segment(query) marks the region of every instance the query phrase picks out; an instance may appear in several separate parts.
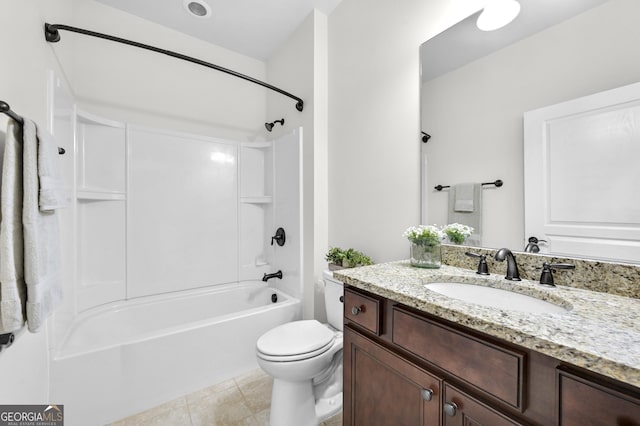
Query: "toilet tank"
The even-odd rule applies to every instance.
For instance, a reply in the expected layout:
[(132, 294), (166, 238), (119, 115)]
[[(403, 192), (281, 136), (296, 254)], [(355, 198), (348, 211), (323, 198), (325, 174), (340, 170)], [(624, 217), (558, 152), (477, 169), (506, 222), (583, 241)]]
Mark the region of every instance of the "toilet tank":
[(333, 278), (333, 272), (326, 269), (323, 273), (323, 278), (325, 286), (324, 292), (325, 298), (325, 307), (328, 323), (337, 330), (343, 330), (343, 300), (344, 292), (343, 283)]

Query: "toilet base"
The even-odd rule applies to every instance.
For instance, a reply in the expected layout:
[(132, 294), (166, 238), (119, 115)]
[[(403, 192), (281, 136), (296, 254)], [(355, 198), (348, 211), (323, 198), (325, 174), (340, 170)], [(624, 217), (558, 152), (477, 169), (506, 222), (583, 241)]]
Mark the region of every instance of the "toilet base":
[(324, 421), (332, 417), (340, 412), (342, 408), (343, 404), (343, 392), (341, 392), (333, 397), (327, 398), (323, 398), (316, 401), (315, 407), (316, 417), (318, 422)]
[(306, 381), (298, 382), (285, 381), (274, 379), (272, 394), (272, 401), (270, 413), (270, 426), (315, 426), (340, 412), (342, 408), (343, 396), (342, 391), (335, 395), (315, 400), (312, 383), (310, 380)]
[(315, 402), (311, 380), (296, 382), (274, 379), (272, 394), (272, 401), (270, 413), (270, 426), (317, 426), (318, 422), (315, 409)]

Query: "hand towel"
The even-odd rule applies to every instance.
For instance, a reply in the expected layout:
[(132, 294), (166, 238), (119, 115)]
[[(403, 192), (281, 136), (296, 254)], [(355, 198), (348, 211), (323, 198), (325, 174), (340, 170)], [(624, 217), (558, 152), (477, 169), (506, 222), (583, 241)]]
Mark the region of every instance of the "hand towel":
[(481, 246), (482, 242), (482, 186), (479, 182), (474, 184), (460, 184), (466, 189), (466, 185), (470, 185), (473, 189), (473, 196), (472, 200), (473, 206), (473, 211), (457, 211), (455, 207), (456, 201), (456, 194), (460, 185), (452, 185), (449, 192), (448, 219), (448, 223), (458, 223), (469, 226), (474, 227), (474, 233), (466, 240), (465, 245), (474, 246)]
[(24, 278), (23, 257), (23, 237), (22, 216), (23, 198), (22, 175), (22, 157), (23, 151), (21, 130), (19, 124), (10, 119), (7, 126), (7, 132), (0, 137), (2, 148), (2, 180), (0, 184), (0, 213), (1, 217), (0, 226), (0, 333), (6, 333), (18, 330), (24, 326), (26, 315), (26, 287)]
[(455, 185), (455, 199), (454, 210), (457, 212), (474, 212), (474, 183), (465, 183), (461, 184)]
[(60, 176), (58, 165), (59, 159), (58, 148), (52, 136), (44, 129), (37, 127), (37, 134), (38, 143), (37, 150), (37, 167), (39, 183), (39, 207), (41, 211), (50, 211), (67, 206), (69, 200), (65, 194), (63, 182)]
[(61, 250), (57, 216), (55, 211), (41, 211), (39, 207), (38, 162), (38, 142), (36, 125), (30, 120), (25, 117), (23, 128), (23, 202), (22, 217), (24, 237), (24, 272), (27, 289), (27, 301), (26, 305), (27, 323), (29, 331), (34, 332), (40, 331), (46, 320), (60, 302), (62, 298), (61, 265)]

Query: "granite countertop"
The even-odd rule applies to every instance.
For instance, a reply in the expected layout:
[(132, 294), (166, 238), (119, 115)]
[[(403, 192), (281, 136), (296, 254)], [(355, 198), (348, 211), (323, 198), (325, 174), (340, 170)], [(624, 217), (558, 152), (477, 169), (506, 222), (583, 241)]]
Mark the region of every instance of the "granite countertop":
[[(408, 261), (400, 261), (357, 268), (334, 271), (334, 276), (345, 283), (453, 322), (635, 386), (640, 387), (640, 299), (564, 286), (550, 287), (541, 286), (536, 281), (524, 280), (517, 282), (507, 280), (500, 274), (481, 276), (470, 270), (444, 265), (439, 269), (424, 269), (411, 267)], [(424, 284), (433, 282), (455, 282), (484, 285), (526, 294), (568, 308), (567, 312), (541, 314), (491, 308), (451, 298), (427, 289)]]

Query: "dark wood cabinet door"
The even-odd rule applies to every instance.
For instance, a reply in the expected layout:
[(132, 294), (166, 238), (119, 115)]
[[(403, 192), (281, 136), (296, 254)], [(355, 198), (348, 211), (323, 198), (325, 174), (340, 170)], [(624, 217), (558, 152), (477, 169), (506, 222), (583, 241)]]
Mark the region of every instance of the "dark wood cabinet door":
[(625, 394), (614, 390), (573, 374), (563, 371), (558, 371), (559, 397), (559, 426), (598, 426), (602, 425), (613, 426), (640, 426), (640, 399), (636, 396)]
[(525, 365), (525, 356), (517, 351), (495, 345), (439, 323), (424, 318), (399, 307), (393, 307), (393, 329), (392, 334), (394, 343), (428, 362), (432, 363), (490, 395), (498, 401), (504, 402), (523, 412), (523, 401)]
[(393, 426), (434, 426), (439, 425), (441, 414), (441, 380), (347, 327), (344, 331), (344, 425), (361, 426)]
[(521, 424), (507, 417), (447, 383), (444, 384), (443, 423), (444, 426), (510, 426), (519, 425)]

